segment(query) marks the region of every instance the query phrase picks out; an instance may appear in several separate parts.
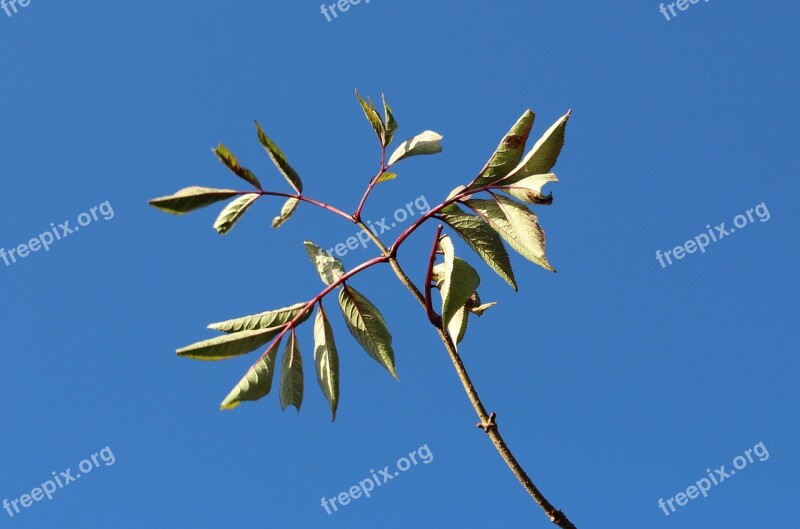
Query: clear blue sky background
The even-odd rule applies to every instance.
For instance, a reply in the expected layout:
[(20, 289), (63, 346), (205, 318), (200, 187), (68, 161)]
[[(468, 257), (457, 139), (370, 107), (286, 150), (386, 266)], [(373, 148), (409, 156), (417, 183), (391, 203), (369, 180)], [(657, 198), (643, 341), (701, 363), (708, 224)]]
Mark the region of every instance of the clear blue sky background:
[[(252, 357), (211, 364), (176, 358), (173, 349), (210, 336), (208, 322), (307, 301), (321, 288), (301, 245), (306, 237), (328, 248), (355, 232), (345, 221), (304, 205), (280, 231), (268, 227), (281, 202), (263, 199), (226, 238), (210, 229), (219, 206), (179, 219), (147, 207), (147, 200), (193, 184), (245, 187), (216, 161), (208, 148), (223, 140), (271, 189), (289, 190), (256, 141), (251, 120), (259, 119), (303, 177), (308, 194), (352, 211), (377, 162), (376, 142), (353, 96), (354, 87), (374, 97), (385, 91), (400, 124), (399, 139), (430, 128), (445, 135), (443, 154), (402, 163), (399, 178), (376, 189), (364, 216), (375, 221), (423, 194), (432, 204), (475, 175), (510, 125), (528, 106), (537, 112), (536, 136), (569, 108), (574, 109), (551, 208), (539, 208), (555, 276), (513, 255), (520, 293), (515, 294), (459, 241), (455, 244), (483, 275), (482, 297), (500, 304), (473, 324), (461, 350), (476, 384), (517, 456), (548, 497), (582, 528), (788, 527), (798, 523), (797, 302), (797, 159), (797, 2), (702, 1), (667, 22), (653, 0), (605, 2), (371, 0), (327, 23), (316, 2), (33, 2), (10, 18), (0, 11), (0, 226), (0, 246), (8, 249), (107, 200), (115, 218), (96, 222), (9, 267), (0, 262), (3, 364), (0, 368), (0, 499), (12, 500), (108, 445), (117, 459), (12, 518), (0, 510), (0, 528), (285, 527), (333, 528), (482, 527), (550, 527), (483, 436), (448, 358), (423, 314), (387, 269), (373, 269), (352, 283), (380, 306), (393, 331), (400, 382), (395, 382), (351, 340), (332, 300), (327, 303), (337, 334), (343, 371), (340, 416), (332, 423), (312, 371), (310, 323), (299, 330), (306, 361), (306, 397), (301, 414), (281, 412), (275, 395), (224, 414), (217, 406), (250, 364)], [(332, 497), (426, 443), (435, 457), (329, 517), (320, 505), (321, 496)], [(762, 441), (770, 454), (666, 518), (656, 502), (674, 495)], [(764, 202), (771, 220), (756, 222), (663, 270), (654, 256)], [(401, 251), (401, 260), (420, 283), (434, 222)], [(376, 254), (372, 249), (352, 252), (343, 259), (349, 268)]]

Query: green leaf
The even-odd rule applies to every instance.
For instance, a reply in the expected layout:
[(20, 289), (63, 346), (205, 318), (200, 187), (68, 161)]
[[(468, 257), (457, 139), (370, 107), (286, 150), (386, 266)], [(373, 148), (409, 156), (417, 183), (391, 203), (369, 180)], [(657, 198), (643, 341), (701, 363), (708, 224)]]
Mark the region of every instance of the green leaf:
[(448, 333), (449, 333), (455, 344), (457, 344), (461, 342), (465, 336), (468, 324), (469, 312), (465, 306), (461, 306), (455, 313), (447, 326)]
[(480, 217), (466, 214), (453, 204), (453, 211), (441, 211), (439, 216), (458, 233), (461, 238), (502, 278), (515, 290), (518, 288), (515, 281), (508, 254), (498, 234)]
[(312, 263), (315, 267), (323, 283), (329, 286), (345, 274), (345, 269), (341, 261), (330, 255), (329, 253), (310, 241), (304, 241), (307, 254)]
[(518, 199), (528, 203), (542, 205), (549, 205), (553, 202), (552, 194), (544, 195), (541, 190), (544, 184), (551, 182), (559, 183), (556, 175), (552, 173), (537, 175), (532, 175), (507, 186), (501, 186), (498, 189)]
[(262, 187), (256, 176), (249, 170), (241, 166), (236, 158), (221, 142), (216, 148), (212, 150), (219, 160), (230, 170), (235, 174), (249, 183), (261, 191)]
[(432, 131), (425, 131), (416, 136), (405, 141), (398, 146), (390, 157), (387, 166), (391, 166), (401, 160), (408, 157), (420, 155), (430, 155), (442, 152), (441, 140), (444, 138), (439, 134)]
[(274, 374), (274, 368), (280, 344), (280, 340), (276, 340), (268, 349), (248, 371), (238, 384), (231, 391), (223, 401), (220, 406), (222, 410), (228, 410), (236, 408), (243, 401), (256, 401), (267, 395), (271, 391)]
[(356, 96), (368, 120), (372, 126), (378, 138), (384, 146), (388, 144), (385, 141), (385, 127), (378, 112), (375, 110), (374, 105), (371, 100), (369, 101), (365, 101), (356, 90)]
[(384, 108), (385, 122), (385, 130), (383, 138), (382, 137), (384, 147), (388, 146), (391, 142), (393, 138), (394, 134), (397, 129), (398, 125), (394, 118), (393, 114), (389, 106), (386, 101), (385, 96), (382, 95), (382, 99)]
[(555, 164), (564, 144), (566, 125), (572, 111), (568, 111), (565, 115), (560, 118), (548, 129), (519, 164), (504, 178), (500, 180), (504, 185), (512, 184), (530, 176), (549, 173)]
[(382, 182), (394, 179), (398, 176), (396, 173), (388, 172), (383, 172), (379, 178), (378, 178), (377, 182)]
[(303, 379), (302, 360), (299, 347), (294, 329), (291, 330), (290, 336), (285, 348), (282, 360), (280, 391), (280, 398), (281, 406), (284, 411), (290, 405), (294, 406), (299, 413), (303, 398)]
[(173, 195), (153, 199), (149, 201), (149, 204), (166, 212), (179, 215), (187, 213), (194, 210), (202, 208), (238, 195), (240, 193), (234, 190), (209, 188), (196, 186), (192, 186), (179, 190)]
[[(307, 304), (305, 301), (288, 307), (275, 310), (210, 324), (207, 328), (228, 333), (234, 333), (249, 330), (256, 330), (282, 326), (291, 321), (301, 313)], [(308, 319), (312, 312), (310, 307), (296, 323), (298, 325)]]
[(393, 349), (391, 345), (392, 339), (385, 321), (378, 309), (366, 298), (350, 286), (344, 286), (339, 295), (339, 303), (347, 326), (353, 336), (369, 355), (387, 369), (392, 376), (397, 379)]
[(444, 325), (448, 325), (455, 314), (463, 308), (478, 288), (480, 281), (478, 274), (469, 264), (455, 256), (453, 244), (449, 236), (445, 235), (439, 239), (439, 245), (444, 254), (444, 275), (441, 290), (443, 302), (442, 315)]
[(277, 146), (264, 132), (260, 125), (256, 120), (257, 133), (260, 142), (273, 162), (281, 173), (298, 194), (302, 194), (302, 183), (300, 178), (296, 171), (289, 165), (284, 154)]
[(539, 224), (536, 215), (523, 205), (505, 197), (493, 194), (493, 200), (482, 200), (476, 199), (463, 202), (475, 211), (488, 222), (490, 226), (508, 242), (510, 246), (524, 257), (550, 271), (556, 272), (546, 259), (545, 244), (545, 234)]
[(230, 358), (248, 353), (266, 344), (282, 331), (281, 327), (270, 328), (232, 333), (195, 343), (177, 350), (177, 355), (198, 360), (204, 360), (215, 361)]
[(333, 335), (333, 331), (322, 305), (320, 305), (315, 317), (314, 334), (315, 343), (314, 356), (318, 382), (329, 404), (333, 421), (335, 419), (339, 398), (339, 358)]
[(229, 232), (247, 210), (261, 195), (257, 193), (248, 193), (239, 197), (232, 201), (222, 210), (214, 224), (214, 228), (218, 233), (223, 235)]
[(504, 137), (491, 157), (480, 173), (474, 184), (470, 186), (470, 190), (486, 186), (506, 176), (515, 168), (522, 158), (526, 144), (534, 122), (535, 114), (530, 110), (526, 110)]
[(295, 198), (289, 198), (284, 204), (279, 215), (273, 219), (272, 224), (272, 228), (279, 228), (285, 221), (289, 219), (294, 212), (297, 207), (299, 203), (299, 199)]
[(474, 314), (478, 316), (482, 316), (485, 311), (497, 304), (496, 302), (489, 302), (491, 303), (481, 304), (477, 306), (469, 307), (469, 311)]

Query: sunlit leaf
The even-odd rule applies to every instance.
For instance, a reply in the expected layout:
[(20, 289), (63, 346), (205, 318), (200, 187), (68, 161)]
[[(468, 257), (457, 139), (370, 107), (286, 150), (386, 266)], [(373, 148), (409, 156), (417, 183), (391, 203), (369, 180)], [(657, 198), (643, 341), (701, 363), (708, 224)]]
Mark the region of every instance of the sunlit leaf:
[(393, 377), (397, 378), (395, 366), (394, 353), (391, 345), (392, 339), (385, 321), (378, 309), (364, 296), (351, 287), (345, 286), (339, 293), (339, 304), (348, 328), (354, 337), (370, 356), (386, 368)]
[[(307, 303), (303, 302), (288, 307), (275, 310), (228, 320), (222, 322), (210, 324), (207, 328), (228, 333), (233, 333), (248, 330), (257, 330), (272, 327), (279, 327), (289, 322), (299, 315), (303, 310)], [(298, 325), (307, 320), (310, 316), (312, 311), (309, 307), (297, 322)]]
[(271, 391), (274, 375), (276, 358), (278, 354), (278, 349), (280, 345), (280, 340), (276, 340), (261, 357), (248, 371), (238, 384), (234, 387), (221, 404), (221, 409), (228, 410), (235, 408), (243, 401), (256, 401), (267, 395)]
[(214, 228), (219, 233), (224, 235), (230, 231), (247, 210), (260, 196), (258, 193), (248, 193), (239, 197), (232, 201), (222, 210), (214, 224)]
[(537, 175), (532, 175), (507, 186), (500, 186), (498, 189), (518, 199), (528, 203), (540, 205), (550, 205), (553, 201), (552, 194), (544, 195), (541, 190), (544, 185), (549, 182), (558, 182), (556, 175), (552, 173)]
[(388, 172), (383, 172), (379, 178), (378, 178), (377, 182), (382, 182), (394, 179), (398, 176), (396, 173)]
[(257, 132), (259, 140), (278, 169), (285, 178), (298, 194), (302, 194), (302, 183), (300, 178), (296, 171), (291, 167), (282, 151), (278, 147), (264, 132), (260, 124), (256, 121)]
[(228, 334), (199, 342), (177, 350), (179, 356), (200, 360), (208, 360), (215, 361), (230, 358), (248, 353), (264, 345), (280, 333), (281, 327), (244, 331)]
[(299, 199), (295, 198), (289, 198), (284, 204), (279, 215), (273, 219), (272, 224), (272, 228), (279, 228), (285, 221), (289, 219), (294, 212), (297, 207), (299, 203)]
[(383, 138), (383, 143), (384, 147), (389, 145), (393, 138), (395, 132), (398, 126), (396, 122), (390, 107), (389, 107), (384, 96), (382, 98), (384, 108), (385, 126), (385, 130)]
[(299, 413), (303, 398), (303, 379), (302, 360), (296, 334), (294, 329), (292, 329), (282, 359), (280, 390), (280, 400), (283, 411), (290, 405), (295, 407)]
[(494, 194), (492, 200), (480, 200), (476, 199), (463, 202), (486, 220), (492, 228), (506, 240), (510, 246), (524, 257), (550, 271), (556, 272), (546, 258), (545, 245), (545, 233), (539, 225), (537, 216), (523, 205), (505, 197)]
[(522, 158), (526, 144), (534, 122), (535, 114), (530, 110), (526, 110), (504, 137), (491, 157), (480, 173), (474, 184), (469, 188), (476, 189), (488, 185), (506, 176), (515, 168)]
[(420, 155), (429, 155), (438, 153), (442, 151), (441, 140), (444, 138), (439, 134), (432, 131), (425, 131), (418, 135), (401, 143), (392, 154), (389, 159), (387, 166), (391, 166), (401, 160), (408, 157)]
[(508, 254), (498, 234), (480, 217), (466, 214), (453, 204), (453, 211), (440, 211), (440, 217), (457, 232), (462, 239), (501, 277), (515, 290), (518, 288), (515, 281)]
[(224, 145), (220, 143), (216, 148), (212, 150), (219, 160), (230, 170), (235, 174), (249, 183), (261, 191), (262, 187), (256, 176), (248, 169), (241, 166), (235, 156)]
[(378, 112), (375, 110), (374, 105), (371, 100), (369, 101), (365, 101), (356, 90), (356, 96), (368, 120), (372, 126), (377, 136), (384, 146), (388, 143), (385, 142), (385, 127)]
[(323, 307), (320, 305), (315, 317), (314, 334), (315, 343), (314, 356), (318, 382), (329, 404), (333, 420), (335, 420), (339, 397), (339, 359), (332, 328)]
[(456, 344), (460, 343), (463, 339), (466, 333), (468, 325), (469, 312), (465, 306), (461, 306), (455, 313), (447, 326), (447, 331)]
[(309, 240), (304, 242), (307, 254), (312, 263), (315, 267), (322, 281), (327, 285), (331, 285), (345, 273), (345, 269), (341, 261), (330, 255), (329, 253)]
[(441, 290), (443, 302), (442, 313), (443, 322), (446, 327), (455, 314), (463, 308), (479, 286), (480, 280), (478, 274), (469, 264), (455, 256), (453, 244), (449, 236), (445, 235), (440, 238), (439, 245), (444, 254), (444, 276)]
[(150, 205), (169, 213), (180, 215), (227, 199), (235, 196), (239, 194), (236, 190), (208, 188), (195, 186), (191, 186), (180, 190), (173, 195), (153, 199), (149, 201)]
[(571, 114), (570, 110), (552, 125), (537, 142), (517, 166), (504, 178), (499, 181), (504, 185), (512, 184), (530, 176), (549, 173), (555, 164), (564, 144), (566, 124)]

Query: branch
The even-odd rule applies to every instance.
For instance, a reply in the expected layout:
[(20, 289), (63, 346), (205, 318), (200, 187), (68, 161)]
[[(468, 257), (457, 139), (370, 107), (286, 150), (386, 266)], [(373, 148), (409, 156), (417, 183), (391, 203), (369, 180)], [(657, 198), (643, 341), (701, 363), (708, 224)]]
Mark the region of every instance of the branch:
[(371, 180), (360, 201), (355, 213), (351, 217), (358, 223), (361, 219), (361, 213), (368, 197), (372, 190), (378, 182), (380, 178), (388, 168), (385, 164), (386, 147), (381, 143), (381, 152), (380, 171)]
[(292, 198), (309, 203), (322, 208), (342, 217), (352, 222), (353, 220), (352, 216), (331, 205), (310, 198), (303, 195), (272, 191), (267, 191), (260, 190), (256, 191), (241, 191), (236, 193), (240, 195), (255, 193), (259, 194), (261, 196), (276, 196), (288, 198)]

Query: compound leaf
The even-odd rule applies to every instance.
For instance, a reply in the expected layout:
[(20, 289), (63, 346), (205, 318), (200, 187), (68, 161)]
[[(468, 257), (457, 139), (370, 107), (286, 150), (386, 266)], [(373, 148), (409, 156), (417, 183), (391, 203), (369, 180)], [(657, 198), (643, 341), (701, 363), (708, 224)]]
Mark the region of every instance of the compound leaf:
[(391, 345), (392, 338), (385, 321), (378, 309), (364, 296), (351, 287), (345, 285), (339, 295), (339, 303), (347, 326), (353, 336), (369, 355), (387, 369), (392, 376), (397, 379), (395, 365), (394, 352)]
[(283, 223), (289, 219), (294, 212), (297, 207), (299, 203), (299, 199), (295, 198), (289, 198), (284, 204), (279, 215), (273, 219), (272, 224), (272, 228), (279, 228)]
[(235, 156), (224, 145), (220, 143), (217, 147), (212, 150), (219, 160), (232, 172), (261, 191), (262, 187), (256, 176), (249, 170), (241, 166)]
[(273, 162), (281, 173), (298, 194), (302, 194), (302, 183), (300, 178), (296, 171), (288, 163), (284, 154), (278, 147), (264, 132), (260, 125), (256, 120), (257, 134), (260, 142)]
[(504, 137), (491, 157), (480, 173), (474, 184), (469, 187), (475, 189), (488, 185), (508, 175), (519, 163), (524, 153), (525, 146), (534, 122), (535, 114), (528, 108)]
[(261, 196), (257, 193), (248, 193), (239, 197), (232, 201), (222, 210), (214, 224), (214, 228), (219, 234), (223, 235), (229, 232), (252, 204)]
[(460, 210), (456, 205), (452, 204), (448, 211), (440, 211), (440, 217), (457, 232), (462, 239), (503, 279), (516, 291), (517, 287), (511, 266), (508, 254), (498, 234), (480, 217), (469, 215)]
[(442, 151), (441, 140), (444, 138), (439, 134), (433, 131), (428, 130), (421, 133), (416, 136), (401, 143), (395, 150), (390, 157), (387, 166), (391, 166), (401, 160), (408, 157), (420, 155), (429, 155), (438, 153)]
[(292, 329), (283, 356), (282, 363), (280, 387), (280, 398), (281, 406), (284, 411), (290, 405), (294, 406), (299, 413), (303, 398), (303, 379), (302, 360), (296, 334), (294, 329)]
[(222, 410), (228, 410), (236, 408), (243, 401), (256, 401), (267, 395), (271, 391), (274, 374), (274, 369), (279, 346), (281, 341), (277, 339), (248, 371), (238, 384), (231, 391), (223, 401), (220, 406)]
[(178, 215), (184, 214), (230, 198), (239, 194), (236, 190), (210, 188), (195, 186), (190, 187), (184, 188), (169, 196), (161, 197), (150, 200), (149, 204), (163, 211)]
[[(299, 315), (307, 304), (303, 302), (288, 307), (228, 320), (208, 325), (207, 328), (227, 333), (234, 333), (249, 330), (257, 330), (272, 327), (279, 327), (289, 322)], [(298, 325), (308, 319), (312, 312), (310, 307), (296, 323)]]
[(345, 272), (342, 262), (329, 254), (329, 253), (310, 241), (304, 241), (307, 254), (312, 263), (315, 267), (323, 283), (329, 286), (341, 277)]
[(335, 420), (339, 397), (339, 359), (332, 328), (323, 307), (320, 305), (315, 317), (314, 334), (315, 343), (314, 356), (318, 382), (329, 404), (332, 415), (332, 420)]
[(270, 328), (237, 332), (198, 342), (177, 350), (177, 355), (198, 360), (207, 360), (216, 361), (246, 354), (264, 345), (281, 332), (281, 327)]

